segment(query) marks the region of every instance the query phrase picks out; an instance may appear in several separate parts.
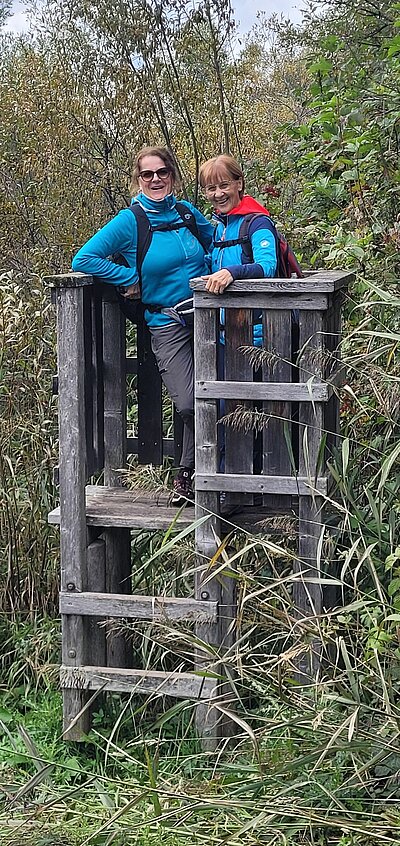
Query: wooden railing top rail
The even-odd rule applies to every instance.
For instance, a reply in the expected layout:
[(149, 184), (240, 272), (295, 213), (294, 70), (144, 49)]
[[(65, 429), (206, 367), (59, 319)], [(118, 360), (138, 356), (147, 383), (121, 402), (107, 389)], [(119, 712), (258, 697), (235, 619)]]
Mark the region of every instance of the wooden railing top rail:
[[(314, 272), (309, 272), (303, 279), (293, 278), (288, 279), (278, 278), (273, 278), (241, 280), (231, 283), (226, 293), (280, 293), (284, 292), (290, 294), (319, 293), (331, 293), (347, 286), (352, 281), (354, 274), (340, 270), (322, 270)], [(192, 280), (191, 287), (195, 292), (206, 291), (205, 283), (201, 278)]]

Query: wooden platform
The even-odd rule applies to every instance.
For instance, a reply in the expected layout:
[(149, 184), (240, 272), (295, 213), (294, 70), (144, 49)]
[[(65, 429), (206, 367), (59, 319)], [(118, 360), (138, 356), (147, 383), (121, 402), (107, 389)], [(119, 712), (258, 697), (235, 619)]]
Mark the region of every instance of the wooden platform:
[[(86, 490), (86, 521), (88, 526), (129, 528), (138, 531), (166, 531), (174, 520), (177, 529), (181, 530), (193, 523), (195, 519), (194, 507), (190, 504), (180, 509), (169, 504), (170, 492), (158, 493), (146, 490), (87, 485)], [(227, 514), (221, 518), (225, 533), (235, 527), (247, 532), (275, 534), (277, 530), (268, 524), (277, 516), (265, 507), (245, 506), (242, 510), (231, 515)], [(48, 523), (55, 525), (60, 525), (60, 510), (58, 506), (48, 514)]]

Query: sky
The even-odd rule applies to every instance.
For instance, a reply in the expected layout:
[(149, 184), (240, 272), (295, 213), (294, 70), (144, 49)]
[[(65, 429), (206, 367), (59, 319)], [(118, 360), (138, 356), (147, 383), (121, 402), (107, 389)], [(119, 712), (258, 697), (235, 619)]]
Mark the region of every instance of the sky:
[[(236, 19), (240, 26), (239, 28), (242, 33), (247, 32), (256, 21), (258, 11), (263, 11), (270, 14), (277, 13), (283, 13), (287, 15), (295, 22), (300, 20), (301, 14), (302, 0), (232, 0)], [(15, 0), (12, 4), (12, 16), (8, 19), (5, 29), (9, 31), (20, 32), (26, 30), (28, 25), (24, 11), (24, 6), (19, 0)]]

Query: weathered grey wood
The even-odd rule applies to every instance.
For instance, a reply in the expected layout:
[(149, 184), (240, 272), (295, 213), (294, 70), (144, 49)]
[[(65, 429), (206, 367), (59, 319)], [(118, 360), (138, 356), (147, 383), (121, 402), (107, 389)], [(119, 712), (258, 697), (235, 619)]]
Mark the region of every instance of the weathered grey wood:
[[(231, 285), (223, 295), (209, 294), (208, 293), (199, 295), (197, 309), (209, 308), (218, 309), (223, 308), (235, 310), (238, 309), (254, 309), (258, 310), (270, 307), (276, 310), (287, 310), (293, 307), (293, 295), (285, 294), (278, 294), (272, 291), (268, 293), (258, 292), (246, 294), (231, 291)], [(327, 308), (328, 302), (327, 294), (318, 294), (305, 293), (297, 295), (296, 308), (303, 310), (322, 310)]]
[(102, 319), (103, 315), (101, 291), (95, 286), (92, 292), (92, 370), (93, 385), (92, 387), (93, 395), (93, 448), (95, 459), (95, 473), (100, 473), (104, 466), (104, 389), (103, 366), (103, 323)]
[(310, 490), (315, 490), (321, 494), (327, 494), (327, 478), (318, 476), (316, 483), (307, 476), (289, 477), (255, 475), (211, 473), (205, 474), (196, 474), (196, 487), (198, 491), (233, 491), (269, 494), (287, 494), (303, 496), (310, 496)]
[[(106, 662), (106, 636), (105, 629), (99, 625), (101, 621), (101, 612), (96, 612), (92, 614), (88, 611), (76, 609), (72, 610), (68, 600), (73, 600), (77, 597), (84, 596), (94, 597), (98, 595), (102, 595), (105, 590), (106, 584), (105, 559), (105, 542), (104, 538), (90, 539), (95, 530), (89, 530), (89, 543), (87, 549), (87, 592), (60, 592), (60, 614), (74, 614), (91, 615), (87, 622), (88, 650), (88, 662), (95, 666), (103, 666)], [(66, 601), (62, 602), (64, 597)]]
[[(270, 360), (266, 360), (262, 369), (264, 382), (276, 382), (275, 389), (278, 395), (278, 402), (264, 402), (262, 411), (271, 417), (267, 427), (263, 432), (263, 473), (267, 476), (294, 476), (295, 470), (291, 465), (290, 455), (285, 436), (285, 428), (288, 439), (292, 443), (291, 401), (297, 401), (307, 393), (307, 399), (315, 401), (322, 395), (327, 400), (327, 386), (321, 383), (309, 389), (305, 385), (292, 384), (292, 312), (269, 309), (264, 312), (263, 321), (264, 346), (271, 354)], [(291, 508), (291, 498), (282, 494), (274, 494), (274, 504), (277, 511), (289, 513)]]
[(77, 272), (68, 272), (70, 273), (58, 274), (44, 277), (45, 284), (55, 289), (66, 288), (74, 288), (92, 285), (94, 284), (93, 276)]
[[(217, 546), (216, 539), (220, 532), (218, 516), (219, 504), (217, 492), (202, 492), (197, 487), (197, 474), (212, 468), (216, 473), (218, 462), (217, 426), (217, 401), (212, 399), (195, 402), (196, 462), (195, 493), (196, 501), (195, 513), (197, 518), (209, 513), (211, 518), (196, 529), (195, 539), (197, 558), (197, 570), (195, 580), (195, 599), (221, 603), (221, 582), (215, 578), (210, 578), (209, 563), (215, 554)], [(217, 377), (217, 344), (218, 340), (217, 315), (214, 310), (195, 310), (194, 350), (195, 354), (195, 379), (216, 381)], [(212, 624), (197, 624), (195, 629), (198, 640), (203, 642), (204, 648), (197, 648), (195, 659), (195, 666), (202, 671), (216, 669), (215, 655), (214, 651), (221, 639), (219, 622)], [(215, 709), (204, 705), (196, 708), (196, 725), (205, 747), (211, 750), (218, 744), (218, 729), (219, 715)]]
[[(84, 351), (83, 322), (83, 287), (59, 287), (56, 294), (57, 314), (59, 398), (59, 458), (61, 586), (64, 591), (69, 589), (87, 590), (85, 494), (85, 431), (84, 408), (84, 376), (82, 366)], [(62, 651), (63, 661), (66, 665), (75, 666), (86, 662), (86, 621), (81, 616), (69, 615), (62, 618)], [(64, 711), (64, 735), (71, 740), (79, 740), (88, 729), (88, 716), (86, 712), (70, 730), (70, 725), (85, 704), (85, 697), (80, 691), (63, 691)]]
[[(311, 402), (315, 401), (327, 402), (332, 393), (332, 386), (322, 382), (313, 382), (310, 386), (281, 381), (277, 378), (275, 383), (271, 381), (257, 382), (233, 381), (203, 381), (195, 383), (195, 394), (197, 399), (208, 398), (233, 399), (238, 400), (242, 399), (266, 401), (270, 400), (280, 405), (300, 401)], [(279, 376), (280, 364), (284, 364), (290, 376), (291, 364), (281, 359), (276, 368), (270, 367), (271, 375)], [(270, 412), (282, 416), (277, 405), (270, 408)], [(286, 343), (287, 352), (287, 337), (285, 337)]]
[(96, 382), (94, 377), (93, 368), (93, 345), (94, 327), (93, 323), (92, 302), (93, 286), (85, 286), (83, 289), (83, 314), (84, 330), (83, 334), (84, 342), (84, 357), (80, 365), (83, 369), (84, 377), (84, 403), (85, 425), (86, 453), (86, 458), (85, 479), (87, 480), (97, 472), (96, 457), (94, 446), (94, 391)]
[(212, 696), (215, 686), (215, 681), (194, 673), (149, 671), (119, 668), (82, 666), (74, 668), (62, 666), (60, 672), (60, 676), (63, 687), (72, 691), (84, 691), (102, 689), (109, 691), (132, 694), (133, 693), (156, 694), (180, 698), (199, 699), (207, 699)]
[(92, 616), (137, 619), (166, 622), (171, 621), (194, 621), (198, 623), (217, 623), (217, 603), (187, 598), (173, 598), (165, 596), (151, 597), (136, 595), (127, 596), (122, 594), (116, 594), (110, 595), (103, 592), (68, 593), (60, 593), (60, 612), (66, 614), (76, 614)]
[[(253, 368), (241, 348), (253, 345), (253, 310), (234, 310), (230, 308), (225, 311), (225, 379), (229, 382), (253, 382)], [(254, 433), (251, 431), (247, 433), (236, 429), (227, 424), (225, 428), (225, 473), (252, 473), (253, 465)], [(231, 491), (229, 495), (227, 506), (235, 506), (241, 502), (251, 502), (253, 498), (237, 491)], [(226, 415), (234, 413), (239, 404), (236, 399), (226, 401)], [(240, 406), (251, 411), (253, 405), (248, 401), (242, 400)]]
[[(321, 533), (323, 520), (323, 499), (318, 496), (305, 496), (299, 500), (299, 539), (298, 543), (299, 559), (294, 565), (294, 573), (301, 573), (301, 577), (293, 584), (293, 599), (298, 616), (320, 615), (322, 610), (322, 588), (318, 581), (320, 574), (317, 558), (318, 544)], [(324, 427), (323, 405), (319, 403), (311, 404), (300, 403), (299, 408), (300, 439), (299, 448), (299, 473), (308, 478), (314, 485), (317, 473), (324, 472), (325, 455), (321, 456)], [(313, 374), (319, 381), (324, 376), (324, 315), (317, 312), (301, 313), (299, 327), (299, 381), (308, 381)], [(298, 665), (300, 676), (307, 679), (314, 676), (319, 664), (320, 656), (320, 646), (316, 641), (311, 647), (310, 654), (302, 656)], [(317, 467), (321, 460), (322, 468)]]
[[(322, 270), (300, 279), (296, 278), (285, 279), (281, 278), (249, 279), (232, 282), (228, 289), (229, 292), (274, 292), (286, 291), (296, 296), (297, 305), (297, 295), (310, 292), (329, 293), (345, 287), (354, 279), (354, 273), (340, 270)], [(201, 278), (191, 279), (191, 287), (196, 293), (204, 291), (206, 283)], [(215, 295), (218, 300), (222, 300), (222, 295)], [(292, 308), (296, 304), (292, 301)]]
[[(88, 526), (96, 526), (130, 528), (138, 530), (159, 531), (166, 531), (176, 517), (177, 508), (168, 505), (171, 498), (171, 492), (157, 493), (148, 490), (118, 488), (88, 485), (86, 489), (86, 510)], [(184, 510), (180, 513), (176, 524), (179, 529), (189, 525), (194, 521), (194, 508), (187, 505)], [(59, 509), (54, 509), (48, 516), (49, 523), (58, 525), (60, 517)]]
[(138, 362), (138, 457), (139, 463), (145, 463), (162, 464), (162, 441), (163, 437), (162, 422), (162, 383), (154, 355), (151, 348), (151, 340), (150, 333), (144, 321), (138, 323), (137, 332)]
[[(105, 299), (108, 292), (104, 292), (103, 315), (104, 334), (103, 341), (104, 363), (104, 441), (105, 445), (104, 468), (105, 485), (122, 486), (121, 471), (126, 465), (126, 427), (125, 320), (117, 302), (110, 296), (109, 300)], [(109, 528), (104, 534), (106, 542), (106, 569), (107, 577), (106, 586), (109, 593), (130, 593), (131, 564), (130, 533), (128, 529)], [(123, 667), (129, 666), (131, 650), (123, 634), (109, 633), (107, 640), (107, 666)]]
[(104, 433), (105, 445), (104, 468), (104, 479), (106, 485), (120, 486), (121, 482), (119, 471), (125, 467), (126, 459), (126, 408), (125, 341), (125, 320), (117, 302), (110, 298), (110, 300), (103, 299), (103, 324), (104, 328), (103, 345), (104, 369)]

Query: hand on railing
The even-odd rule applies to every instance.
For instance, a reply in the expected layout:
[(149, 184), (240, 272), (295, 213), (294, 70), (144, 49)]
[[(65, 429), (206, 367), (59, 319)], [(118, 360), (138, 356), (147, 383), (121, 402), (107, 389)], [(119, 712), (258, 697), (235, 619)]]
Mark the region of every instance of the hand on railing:
[(220, 270), (207, 276), (203, 276), (201, 277), (206, 283), (205, 289), (211, 293), (222, 294), (227, 287), (233, 282), (233, 278), (229, 270), (225, 269)]

